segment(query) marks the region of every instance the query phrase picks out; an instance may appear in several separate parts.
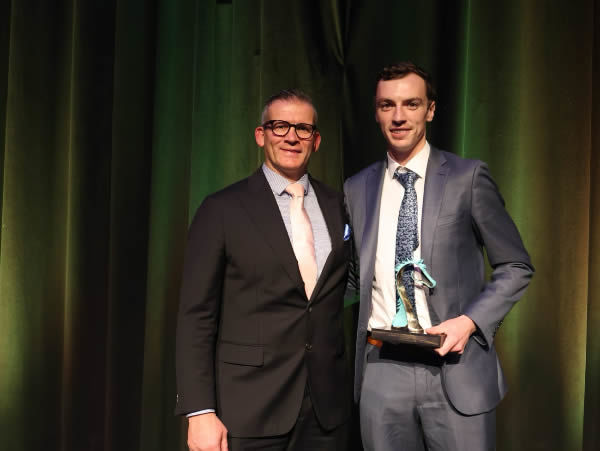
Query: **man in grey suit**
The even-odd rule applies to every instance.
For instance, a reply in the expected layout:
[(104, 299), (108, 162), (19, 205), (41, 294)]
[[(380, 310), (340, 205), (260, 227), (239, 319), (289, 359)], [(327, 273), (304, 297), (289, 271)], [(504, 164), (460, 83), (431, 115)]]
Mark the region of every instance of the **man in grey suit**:
[[(355, 400), (360, 403), (361, 435), (366, 450), (486, 450), (495, 448), (495, 409), (507, 390), (494, 345), (494, 337), (504, 318), (527, 287), (534, 270), (520, 237), (485, 163), (466, 159), (434, 148), (426, 141), (426, 123), (432, 121), (435, 113), (435, 92), (429, 75), (419, 67), (407, 62), (387, 66), (379, 75), (375, 99), (375, 117), (387, 143), (387, 158), (368, 167), (346, 181), (344, 188), (357, 256), (351, 287), (358, 291), (360, 299), (356, 354)], [(414, 245), (410, 247), (414, 260), (422, 259), (428, 271), (438, 284), (431, 290), (421, 283), (421, 273), (416, 266), (411, 277), (415, 288), (412, 297), (420, 323), (428, 334), (446, 334), (445, 343), (434, 351), (412, 345), (393, 345), (376, 340), (369, 333), (374, 328), (389, 328), (396, 312), (395, 270), (400, 240), (404, 240), (411, 215), (415, 230)], [(485, 276), (484, 248), (493, 271), (488, 281)]]

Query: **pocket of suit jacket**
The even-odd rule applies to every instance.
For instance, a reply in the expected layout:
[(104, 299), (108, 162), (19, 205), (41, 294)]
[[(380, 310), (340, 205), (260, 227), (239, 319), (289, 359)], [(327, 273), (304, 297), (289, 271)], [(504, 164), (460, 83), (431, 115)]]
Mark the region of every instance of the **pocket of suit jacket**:
[(262, 366), (264, 362), (264, 347), (261, 345), (246, 345), (227, 342), (222, 342), (218, 344), (217, 355), (218, 360), (225, 363), (250, 366)]

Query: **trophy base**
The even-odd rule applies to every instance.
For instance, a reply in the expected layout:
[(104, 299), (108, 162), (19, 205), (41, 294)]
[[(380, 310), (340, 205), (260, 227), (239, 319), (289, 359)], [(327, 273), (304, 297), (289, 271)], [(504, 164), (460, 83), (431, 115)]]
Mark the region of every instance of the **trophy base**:
[(436, 335), (431, 335), (420, 333), (409, 332), (407, 328), (403, 330), (399, 329), (388, 330), (386, 329), (374, 329), (370, 332), (372, 337), (377, 340), (392, 344), (407, 344), (430, 348), (438, 348), (442, 346), (446, 337), (446, 334)]

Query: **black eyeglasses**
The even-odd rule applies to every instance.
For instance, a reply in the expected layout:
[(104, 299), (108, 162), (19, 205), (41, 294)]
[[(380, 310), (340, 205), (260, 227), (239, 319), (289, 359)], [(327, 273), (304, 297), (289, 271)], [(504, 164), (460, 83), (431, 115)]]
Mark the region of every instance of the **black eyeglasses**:
[(270, 128), (274, 135), (281, 137), (286, 136), (289, 131), (291, 127), (294, 127), (296, 134), (299, 139), (306, 140), (310, 139), (313, 135), (317, 129), (316, 125), (311, 124), (301, 123), (293, 124), (286, 121), (278, 120), (271, 120), (266, 122), (262, 125), (265, 129)]

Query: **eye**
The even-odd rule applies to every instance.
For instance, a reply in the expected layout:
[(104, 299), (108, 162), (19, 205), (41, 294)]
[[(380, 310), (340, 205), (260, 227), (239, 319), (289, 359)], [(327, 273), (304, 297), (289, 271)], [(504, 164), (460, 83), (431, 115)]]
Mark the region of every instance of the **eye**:
[(303, 123), (299, 123), (295, 125), (296, 129), (296, 133), (299, 138), (302, 139), (310, 139), (314, 132), (314, 126), (310, 124)]
[(382, 111), (388, 111), (392, 109), (393, 108), (393, 104), (391, 102), (387, 101), (383, 101), (378, 103), (378, 108)]
[(300, 123), (296, 125), (296, 128), (299, 132), (310, 133), (312, 132), (312, 126), (308, 124)]
[(283, 121), (274, 122), (272, 127), (274, 132), (277, 133), (286, 133), (289, 128), (289, 124)]
[(422, 103), (420, 100), (416, 99), (417, 100), (410, 100), (407, 104), (408, 109), (415, 110), (420, 107)]

